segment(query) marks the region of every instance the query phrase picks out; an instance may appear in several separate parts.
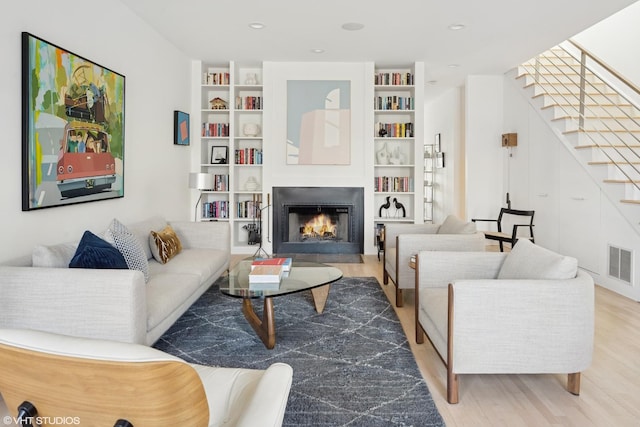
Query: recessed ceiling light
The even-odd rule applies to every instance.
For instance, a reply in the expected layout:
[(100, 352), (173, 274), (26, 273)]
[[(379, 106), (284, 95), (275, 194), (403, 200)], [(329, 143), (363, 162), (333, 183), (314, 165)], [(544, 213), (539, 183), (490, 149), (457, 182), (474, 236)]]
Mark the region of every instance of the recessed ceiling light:
[(319, 48), (315, 48), (310, 50), (312, 51), (310, 52), (318, 54), (326, 52), (324, 51), (326, 50)]
[(457, 68), (461, 66), (458, 64), (449, 64), (448, 67), (451, 68)]
[(437, 80), (430, 80), (426, 82), (431, 85), (435, 85), (437, 82)]
[(364, 28), (364, 25), (360, 23), (350, 22), (351, 23), (346, 23), (342, 25), (342, 29), (349, 31), (356, 31), (360, 30)]
[(262, 23), (258, 22), (254, 22), (249, 24), (249, 27), (253, 29), (262, 29), (266, 26)]
[(448, 26), (449, 29), (453, 31), (456, 31), (461, 30), (465, 28), (465, 25), (463, 24), (457, 23), (459, 24), (452, 24)]

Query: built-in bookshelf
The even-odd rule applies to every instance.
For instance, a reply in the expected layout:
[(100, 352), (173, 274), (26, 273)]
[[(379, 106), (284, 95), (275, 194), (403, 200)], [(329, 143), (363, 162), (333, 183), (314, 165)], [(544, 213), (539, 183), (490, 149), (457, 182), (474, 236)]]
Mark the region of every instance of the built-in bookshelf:
[(208, 63), (197, 61), (193, 65), (201, 71), (197, 90), (200, 96), (199, 115), (200, 130), (199, 141), (199, 151), (200, 171), (214, 175), (215, 186), (213, 190), (202, 191), (202, 199), (197, 221), (229, 221), (231, 226), (232, 252), (237, 253), (251, 253), (258, 247), (249, 243), (249, 230), (255, 227), (257, 214), (262, 206), (262, 172), (263, 152), (262, 133), (264, 100), (263, 96), (262, 65), (258, 63), (240, 63), (236, 62)]
[(423, 148), (422, 144), (424, 132), (423, 119), (424, 111), (423, 66), (422, 62), (395, 66), (375, 66), (373, 107), (374, 115), (373, 137), (374, 145), (374, 220), (376, 227), (387, 222), (422, 222), (423, 205), (421, 196), (422, 192)]

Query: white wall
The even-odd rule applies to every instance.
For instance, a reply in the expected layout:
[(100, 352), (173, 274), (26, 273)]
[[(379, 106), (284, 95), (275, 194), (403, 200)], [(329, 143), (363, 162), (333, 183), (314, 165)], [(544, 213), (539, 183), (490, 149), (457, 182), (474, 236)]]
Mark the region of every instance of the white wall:
[[(264, 135), (263, 148), (265, 153), (263, 167), (263, 191), (268, 194), (272, 194), (272, 188), (279, 186), (296, 186), (361, 187), (365, 188), (365, 253), (373, 253), (373, 201), (370, 197), (373, 193), (373, 144), (371, 133), (373, 120), (371, 102), (365, 102), (374, 98), (370, 82), (373, 75), (373, 65), (369, 63), (284, 63), (264, 62), (264, 97), (269, 100), (269, 108), (265, 110), (263, 131)], [(351, 164), (338, 166), (328, 165), (290, 165), (286, 164), (287, 96), (287, 80), (351, 80)], [(264, 246), (271, 253), (270, 243)], [(367, 129), (365, 123), (372, 123)]]
[(640, 68), (638, 64), (637, 43), (640, 38), (640, 27), (638, 23), (640, 19), (640, 2), (637, 2), (573, 37), (575, 41), (582, 45), (599, 58), (609, 65), (623, 76), (640, 86)]
[[(100, 2), (93, 0), (71, 0), (63, 2), (34, 0), (27, 2), (15, 2), (0, 15), (0, 49), (3, 53), (3, 64), (0, 68), (0, 111), (3, 131), (3, 149), (0, 158), (0, 179), (2, 183), (0, 211), (0, 220), (3, 225), (3, 243), (0, 247), (0, 261), (28, 254), (35, 244), (48, 244), (79, 239), (86, 228), (101, 232), (113, 217), (117, 217), (124, 222), (132, 222), (156, 214), (172, 219), (188, 219), (190, 210), (187, 186), (190, 148), (173, 146), (173, 109), (189, 111), (190, 85), (190, 63), (187, 57), (166, 41), (119, 2)], [(124, 198), (25, 212), (21, 211), (21, 31), (26, 31), (126, 76), (125, 125), (125, 194)]]
[(425, 138), (434, 138), (438, 132), (441, 136), (441, 149), (445, 154), (445, 169), (435, 169), (434, 180), (434, 223), (441, 223), (447, 215), (453, 214), (461, 218), (467, 218), (465, 202), (465, 146), (464, 142), (465, 132), (463, 109), (464, 99), (464, 87), (450, 89), (436, 95), (432, 98), (425, 101)]
[[(505, 157), (506, 150), (501, 147), (501, 135), (511, 130), (503, 128), (503, 76), (474, 75), (467, 77), (465, 89), (465, 133), (466, 169), (465, 178), (467, 218), (497, 218), (500, 208), (504, 206), (504, 196), (506, 192), (506, 184), (504, 179)], [(479, 223), (478, 228), (483, 228)]]

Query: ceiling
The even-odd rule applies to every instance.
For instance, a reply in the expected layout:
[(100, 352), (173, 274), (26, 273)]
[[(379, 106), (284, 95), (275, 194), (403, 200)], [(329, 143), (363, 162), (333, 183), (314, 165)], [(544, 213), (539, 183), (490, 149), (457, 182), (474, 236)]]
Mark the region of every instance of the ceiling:
[[(179, 49), (192, 58), (213, 62), (237, 61), (348, 62), (374, 61), (385, 65), (424, 61), (427, 81), (430, 86), (442, 88), (461, 85), (468, 74), (494, 74), (503, 72), (600, 21), (637, 0), (586, 1), (582, 0), (403, 0), (325, 0), (319, 1), (291, 0), (119, 0)], [(359, 32), (341, 29), (344, 23), (359, 23), (365, 25)], [(248, 27), (253, 21), (262, 23), (266, 26), (259, 30)], [(464, 24), (464, 29), (456, 31), (447, 28), (452, 24)], [(323, 49), (324, 53), (313, 53), (311, 49)]]

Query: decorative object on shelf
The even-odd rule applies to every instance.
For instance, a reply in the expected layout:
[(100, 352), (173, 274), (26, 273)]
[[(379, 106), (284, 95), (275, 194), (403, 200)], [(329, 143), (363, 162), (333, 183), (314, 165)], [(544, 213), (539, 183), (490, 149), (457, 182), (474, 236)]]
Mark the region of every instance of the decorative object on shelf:
[(247, 73), (246, 79), (245, 80), (245, 84), (248, 85), (256, 85), (257, 83), (257, 77), (255, 73)]
[(386, 212), (386, 217), (388, 217), (388, 209), (390, 208), (391, 204), (390, 200), (390, 196), (386, 196), (386, 202), (380, 206), (379, 211), (379, 217), (382, 218), (382, 211), (385, 210)]
[(435, 164), (436, 168), (444, 168), (445, 166), (445, 156), (444, 152), (437, 152), (436, 155), (436, 160)]
[(389, 156), (390, 158), (389, 151), (388, 153), (386, 142), (381, 148), (380, 150), (376, 152), (376, 160), (378, 165), (385, 165), (389, 164)]
[(245, 123), (243, 127), (243, 132), (244, 136), (251, 137), (256, 137), (259, 135), (260, 131), (260, 127), (258, 124), (254, 123)]
[(386, 129), (384, 128), (380, 128), (378, 132), (378, 136), (381, 137), (385, 137), (387, 134), (388, 133)]
[(259, 184), (255, 177), (254, 176), (250, 176), (245, 183), (245, 190), (250, 191), (255, 191), (259, 189)]
[(212, 146), (211, 155), (211, 164), (228, 164), (228, 146)]
[(351, 82), (347, 80), (287, 80), (287, 130), (286, 163), (292, 165), (351, 165)]
[(395, 215), (396, 217), (398, 216), (398, 212), (401, 211), (402, 212), (402, 216), (403, 218), (406, 217), (406, 212), (405, 208), (403, 204), (396, 199), (398, 198), (393, 198), (394, 208), (395, 206), (396, 211)]
[(404, 165), (406, 162), (406, 157), (403, 152), (402, 154), (399, 147), (395, 147), (391, 154), (389, 158), (389, 164), (396, 165)]
[(202, 191), (209, 191), (215, 189), (215, 179), (214, 175), (205, 173), (190, 173), (189, 178), (189, 188), (199, 190), (200, 194), (195, 206), (194, 217), (194, 221), (197, 221), (197, 209), (202, 197)]
[(190, 145), (189, 128), (189, 114), (181, 111), (175, 110), (174, 113), (174, 145), (182, 145), (186, 146)]
[[(22, 157), (22, 211), (101, 200), (124, 197), (124, 128), (125, 76), (106, 68), (24, 31), (22, 37)], [(93, 153), (89, 155), (76, 154), (81, 152)], [(44, 175), (51, 170), (51, 176)]]
[(219, 97), (215, 97), (209, 101), (210, 103), (211, 109), (216, 110), (225, 110), (228, 108), (227, 103), (226, 101)]
[(436, 153), (441, 152), (441, 134), (439, 133), (438, 132), (435, 136), (434, 146), (434, 150)]

